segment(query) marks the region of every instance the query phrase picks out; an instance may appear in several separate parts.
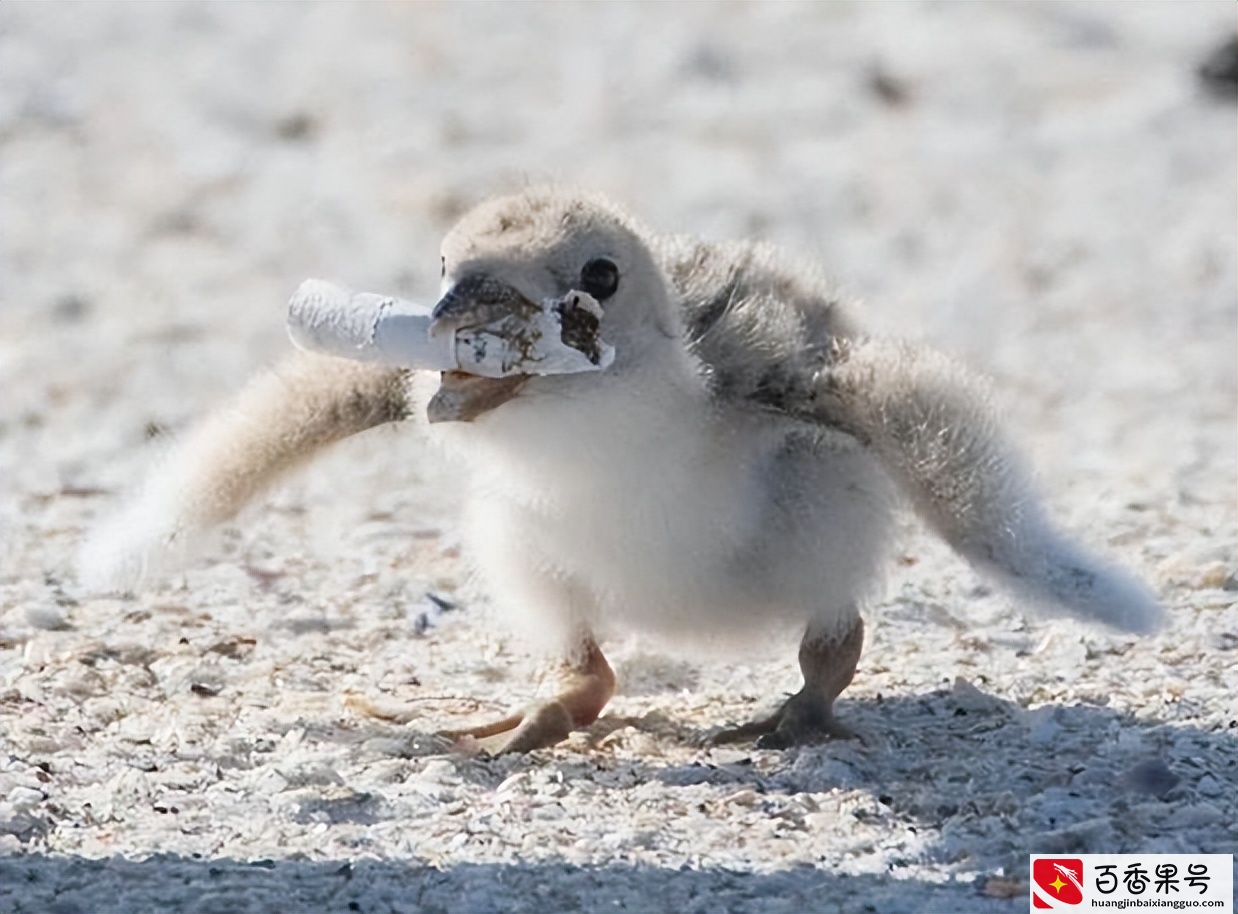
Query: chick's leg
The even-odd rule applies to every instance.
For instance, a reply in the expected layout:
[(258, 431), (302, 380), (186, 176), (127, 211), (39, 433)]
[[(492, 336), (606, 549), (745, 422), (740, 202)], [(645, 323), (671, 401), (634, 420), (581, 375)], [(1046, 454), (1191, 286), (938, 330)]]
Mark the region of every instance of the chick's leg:
[(852, 738), (855, 734), (837, 720), (833, 710), (834, 701), (853, 679), (863, 645), (863, 623), (858, 613), (853, 611), (844, 627), (824, 633), (810, 626), (800, 645), (799, 661), (804, 680), (804, 686), (786, 701), (773, 715), (716, 733), (710, 741), (716, 744), (742, 741), (756, 737), (758, 748), (780, 748), (817, 742), (832, 738)]
[(446, 732), (441, 735), (455, 740), (470, 737), (482, 742), (483, 746), (496, 754), (530, 751), (555, 745), (567, 737), (572, 730), (587, 726), (595, 721), (614, 693), (616, 681), (614, 673), (595, 641), (587, 637), (568, 662), (568, 669), (559, 694), (549, 702), (486, 725)]

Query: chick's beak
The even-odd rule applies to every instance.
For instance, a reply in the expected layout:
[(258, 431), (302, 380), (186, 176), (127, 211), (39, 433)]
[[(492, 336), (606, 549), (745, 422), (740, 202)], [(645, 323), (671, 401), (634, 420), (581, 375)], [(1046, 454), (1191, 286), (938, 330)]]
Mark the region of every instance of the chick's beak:
[[(486, 325), (505, 318), (528, 319), (539, 310), (537, 305), (507, 283), (483, 274), (474, 274), (464, 278), (449, 288), (431, 312), (435, 327), (454, 330), (465, 327)], [(517, 374), (499, 378), (489, 378), (458, 371), (442, 372), (440, 387), (428, 405), (428, 421), (432, 423), (451, 421), (469, 422), (513, 398), (529, 379), (529, 375)]]
[(436, 322), (449, 323), (455, 326), (468, 326), (488, 323), (503, 317), (512, 316), (526, 318), (538, 311), (538, 306), (509, 284), (484, 274), (474, 274), (465, 277), (448, 289), (432, 311), (432, 317)]

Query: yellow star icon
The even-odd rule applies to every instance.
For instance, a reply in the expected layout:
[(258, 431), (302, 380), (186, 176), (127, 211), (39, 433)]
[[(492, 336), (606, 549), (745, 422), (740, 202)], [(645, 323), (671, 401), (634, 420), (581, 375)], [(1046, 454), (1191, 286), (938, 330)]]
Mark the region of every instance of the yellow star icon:
[(1060, 893), (1061, 889), (1066, 883), (1062, 881), (1060, 875), (1055, 877), (1055, 880), (1048, 884), (1054, 887), (1056, 892)]

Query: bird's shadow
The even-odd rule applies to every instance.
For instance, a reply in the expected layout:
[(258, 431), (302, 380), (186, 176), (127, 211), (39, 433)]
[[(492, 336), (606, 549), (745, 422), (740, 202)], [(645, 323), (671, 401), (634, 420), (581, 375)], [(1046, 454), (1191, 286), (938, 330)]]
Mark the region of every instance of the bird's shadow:
[[(596, 792), (629, 791), (656, 780), (672, 789), (716, 785), (716, 803), (743, 802), (752, 814), (776, 816), (799, 797), (845, 796), (832, 829), (863, 827), (887, 835), (916, 833), (922, 862), (963, 862), (970, 873), (1008, 873), (951, 884), (887, 874), (842, 876), (827, 865), (800, 865), (761, 874), (711, 866), (685, 870), (634, 863), (587, 865), (532, 860), (444, 865), (411, 860), (282, 859), (257, 861), (170, 855), (104, 861), (36, 852), (0, 858), (0, 891), (7, 910), (73, 913), (180, 909), (191, 901), (194, 911), (323, 910), (353, 911), (594, 909), (747, 910), (1013, 911), (1025, 909), (1027, 853), (1232, 852), (1238, 809), (1235, 727), (1209, 730), (1187, 723), (1141, 719), (1097, 704), (1049, 705), (1030, 710), (967, 686), (914, 695), (839, 701), (839, 714), (865, 738), (778, 751), (743, 746), (700, 747), (706, 734), (655, 710), (641, 717), (607, 716), (565, 746), (521, 756), (490, 757), (447, 751), (442, 740), (410, 727), (368, 721), (356, 727), (313, 726), (305, 739), (375, 746), (413, 767), (446, 759), (464, 781), (492, 791), (515, 773), (549, 769), (566, 784), (588, 780)], [(361, 793), (319, 798), (298, 807), (298, 820), (367, 826), (399, 816), (379, 795)]]
[(718, 867), (662, 868), (634, 862), (592, 866), (550, 861), (459, 864), (443, 867), (411, 860), (311, 860), (299, 855), (277, 859), (245, 860), (163, 854), (141, 859), (96, 859), (34, 854), (0, 858), (0, 907), (8, 914), (151, 914), (176, 910), (200, 914), (267, 914), (276, 910), (325, 914), (443, 914), (447, 912), (648, 911), (675, 911), (683, 914), (874, 911), (890, 914), (929, 911), (1026, 911), (1025, 890), (994, 896), (941, 883), (890, 879), (881, 874), (841, 875), (807, 865), (762, 874)]
[[(943, 860), (966, 858), (989, 868), (1025, 866), (1027, 853), (1123, 853), (1155, 849), (1167, 853), (1232, 852), (1238, 837), (1238, 755), (1238, 721), (1211, 730), (1185, 721), (1141, 718), (1098, 704), (1049, 704), (1030, 710), (963, 683), (952, 688), (892, 698), (842, 699), (838, 715), (862, 736), (780, 751), (756, 749), (751, 743), (709, 747), (709, 732), (681, 724), (658, 710), (640, 717), (605, 716), (588, 730), (578, 751), (552, 750), (513, 759), (458, 758), (458, 773), (476, 783), (495, 786), (515, 771), (549, 765), (567, 782), (584, 778), (605, 789), (625, 790), (653, 780), (674, 787), (712, 785), (765, 797), (772, 808), (782, 798), (842, 791), (870, 798), (852, 813), (877, 827), (900, 828), (931, 836), (932, 857)], [(697, 749), (690, 762), (640, 754), (651, 743)], [(1010, 858), (1011, 835), (1018, 835), (1019, 853)], [(1006, 836), (1000, 842), (989, 841), (993, 832)]]

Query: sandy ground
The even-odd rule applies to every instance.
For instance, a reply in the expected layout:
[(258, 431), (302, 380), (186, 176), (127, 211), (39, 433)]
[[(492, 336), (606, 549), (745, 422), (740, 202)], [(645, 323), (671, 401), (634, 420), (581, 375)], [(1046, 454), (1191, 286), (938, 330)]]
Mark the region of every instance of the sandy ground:
[[(1233, 851), (1238, 844), (1235, 317), (1238, 134), (1233, 101), (1204, 91), (1195, 68), (1236, 25), (1233, 4), (249, 5), (0, 5), (0, 853), (0, 908), (7, 912), (672, 910), (677, 911), (1025, 911), (1028, 852)], [(452, 754), (428, 734), (463, 717), (492, 714), (549, 689), (543, 652), (497, 625), (461, 569), (453, 523), (456, 481), (409, 429), (387, 429), (350, 442), (253, 509), (183, 574), (132, 597), (98, 598), (79, 588), (72, 559), (83, 534), (146, 472), (159, 446), (284, 352), (283, 302), (306, 275), (425, 299), (437, 286), (437, 240), (463, 208), (491, 193), (549, 179), (610, 192), (661, 230), (771, 239), (817, 260), (866, 305), (872, 327), (929, 340), (991, 374), (1061, 522), (1144, 575), (1172, 613), (1169, 631), (1144, 641), (1027, 617), (914, 527), (873, 620), (861, 671), (839, 710), (866, 740), (784, 752), (696, 748), (709, 726), (744, 719), (796, 686), (792, 642), (736, 657), (637, 639), (610, 645), (624, 690), (602, 722), (553, 751), (496, 760)]]

